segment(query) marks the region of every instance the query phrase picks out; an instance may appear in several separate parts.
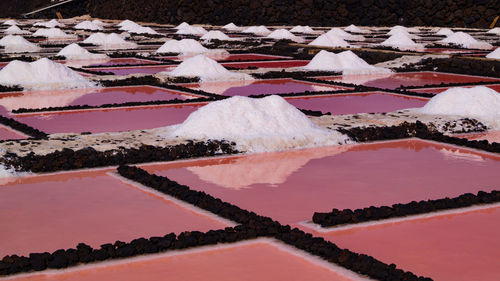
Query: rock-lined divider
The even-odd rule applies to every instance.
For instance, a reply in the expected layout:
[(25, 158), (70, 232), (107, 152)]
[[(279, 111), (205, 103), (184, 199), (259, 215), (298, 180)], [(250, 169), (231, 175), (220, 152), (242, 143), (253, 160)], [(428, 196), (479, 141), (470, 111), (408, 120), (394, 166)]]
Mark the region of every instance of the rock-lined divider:
[(331, 212), (325, 213), (315, 212), (312, 218), (313, 222), (324, 227), (329, 227), (347, 224), (354, 224), (364, 222), (395, 218), (429, 213), (439, 211), (468, 207), (476, 205), (482, 205), (500, 202), (500, 191), (495, 191), (489, 192), (479, 191), (477, 195), (470, 193), (466, 193), (454, 198), (445, 198), (433, 200), (423, 200), (418, 202), (414, 201), (404, 204), (394, 204), (391, 206), (383, 206), (377, 207), (371, 206), (367, 208), (353, 210), (349, 209), (339, 210), (334, 208)]
[(44, 132), (34, 128), (26, 124), (20, 122), (14, 119), (6, 117), (0, 115), (0, 123), (6, 126), (23, 133), (33, 138), (38, 139), (46, 138), (49, 135)]
[(406, 71), (432, 71), (454, 73), (469, 75), (476, 75), (500, 78), (500, 72), (497, 70), (500, 69), (500, 60), (491, 60), (479, 58), (464, 58), (462, 57), (454, 56), (451, 58), (428, 58), (424, 59), (417, 64), (400, 68), (398, 70), (399, 72)]

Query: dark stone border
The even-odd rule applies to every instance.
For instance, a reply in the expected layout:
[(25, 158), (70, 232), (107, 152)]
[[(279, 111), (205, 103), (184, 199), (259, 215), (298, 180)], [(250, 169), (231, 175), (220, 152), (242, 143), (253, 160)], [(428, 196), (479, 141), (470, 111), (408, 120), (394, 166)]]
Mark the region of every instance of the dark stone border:
[[(498, 81), (484, 81), (464, 83), (443, 83), (443, 82), (439, 84), (426, 84), (422, 86), (402, 86), (395, 89), (397, 90), (403, 90), (403, 91), (407, 89), (416, 89), (437, 88), (450, 87), (471, 86), (493, 85), (499, 84), (500, 86), (500, 80)], [(446, 73), (449, 74), (455, 74), (453, 73)]]
[(18, 85), (10, 86), (0, 85), (0, 92), (16, 92), (23, 91), (24, 88)]
[(168, 83), (195, 83), (199, 82), (199, 78), (178, 77), (173, 79), (168, 80), (167, 82), (163, 82), (159, 79), (151, 75), (136, 77), (130, 77), (125, 79), (111, 80), (100, 81), (101, 85), (107, 87), (130, 86), (153, 86), (172, 90), (176, 90), (197, 95), (209, 97), (221, 97), (218, 95), (199, 90), (195, 90), (177, 85), (173, 85)]
[(471, 193), (466, 193), (454, 198), (447, 198), (432, 200), (423, 200), (418, 202), (414, 201), (404, 204), (394, 204), (391, 206), (385, 206), (377, 207), (371, 206), (367, 208), (353, 210), (349, 209), (339, 210), (334, 208), (331, 212), (325, 213), (315, 212), (312, 219), (313, 222), (324, 227), (328, 227), (346, 224), (354, 224), (364, 222), (395, 218), (428, 213), (439, 211), (468, 207), (475, 205), (482, 205), (500, 202), (500, 191), (496, 191), (488, 192), (480, 191), (475, 195)]
[(500, 61), (496, 60), (492, 60), (468, 58), (454, 56), (451, 58), (427, 58), (415, 65), (407, 66), (397, 70), (402, 72), (409, 71), (428, 71), (470, 75), (482, 76), (500, 78), (500, 72), (497, 70), (500, 69)]
[(23, 133), (33, 138), (40, 139), (45, 138), (49, 135), (47, 134), (26, 124), (20, 122), (14, 119), (6, 117), (0, 115), (0, 123), (6, 126)]

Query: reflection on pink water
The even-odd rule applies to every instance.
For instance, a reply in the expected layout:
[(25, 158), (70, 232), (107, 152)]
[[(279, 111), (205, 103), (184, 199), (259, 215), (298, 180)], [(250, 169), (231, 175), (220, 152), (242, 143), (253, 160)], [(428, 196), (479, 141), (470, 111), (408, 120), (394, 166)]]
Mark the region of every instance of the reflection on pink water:
[(403, 109), (421, 107), (427, 103), (428, 99), (409, 97), (380, 92), (372, 92), (370, 93), (366, 93), (339, 95), (324, 96), (293, 98), (286, 98), (288, 102), (298, 108), (312, 110), (319, 110), (323, 112), (330, 112), (335, 115), (344, 114), (349, 114), (375, 112), (390, 112)]
[(99, 268), (86, 268), (78, 271), (61, 273), (51, 275), (39, 274), (29, 277), (14, 278), (13, 280), (24, 280), (28, 281), (55, 280), (62, 281), (66, 280), (79, 281), (89, 280), (126, 281), (145, 281), (162, 280), (185, 281), (226, 280), (231, 281), (236, 280), (243, 281), (258, 280), (265, 281), (288, 280), (312, 280), (319, 281), (324, 280), (347, 281), (352, 279), (323, 266), (312, 262), (302, 257), (291, 254), (275, 245), (267, 242), (254, 242), (230, 247), (210, 249), (174, 255), (165, 255), (151, 259), (111, 265)]
[[(343, 147), (347, 152), (332, 147), (268, 154), (267, 161), (253, 161), (252, 156), (223, 160), (192, 161), (174, 164), (167, 164), (145, 167), (148, 171), (165, 176), (198, 190), (202, 190), (216, 197), (262, 215), (268, 216), (287, 224), (311, 219), (315, 211), (329, 212), (332, 208), (359, 208), (375, 205), (386, 205), (417, 200), (457, 196), (466, 192), (490, 191), (498, 187), (500, 180), (497, 175), (500, 164), (500, 157), (483, 154), (418, 140), (405, 140)], [(252, 184), (246, 187), (230, 188), (227, 183), (237, 182), (241, 173), (230, 173), (232, 164), (238, 165), (234, 169), (241, 169), (246, 161), (252, 163), (247, 166), (247, 174), (244, 182)], [(292, 168), (287, 168), (275, 181), (272, 177), (264, 184), (261, 169), (279, 170), (268, 166), (270, 161), (274, 167), (283, 167), (297, 164)], [(255, 180), (248, 179), (255, 174)]]
[(171, 232), (179, 233), (188, 230), (206, 231), (226, 227), (224, 223), (179, 206), (158, 196), (149, 194), (107, 175), (103, 170), (99, 172), (82, 172), (22, 178), (0, 186), (0, 257), (9, 254), (18, 254), (25, 255), (31, 252), (53, 251), (62, 248), (74, 247), (80, 242), (84, 242), (94, 247), (117, 240), (128, 241), (139, 237), (162, 236)]
[[(291, 57), (279, 56), (259, 54), (228, 54), (230, 55), (224, 54), (214, 54), (208, 53), (204, 55), (217, 61), (225, 60), (236, 61), (261, 61), (266, 60), (287, 59), (291, 59)], [(195, 55), (191, 55), (189, 56), (168, 56), (158, 57), (160, 58), (172, 60), (182, 60), (191, 57)]]
[(253, 62), (234, 62), (222, 63), (223, 67), (227, 67), (245, 69), (250, 67), (267, 68), (280, 68), (301, 67), (306, 65), (310, 62), (307, 60), (291, 60), (287, 61), (281, 60), (283, 61), (275, 61)]
[(328, 85), (294, 80), (290, 78), (284, 79), (273, 79), (249, 81), (212, 82), (188, 84), (183, 84), (182, 86), (194, 89), (197, 89), (216, 94), (231, 96), (244, 96), (266, 94), (300, 93), (307, 91), (327, 91), (346, 90), (351, 88)]
[[(407, 73), (395, 73), (386, 78), (372, 80), (361, 83), (362, 85), (387, 89), (394, 89), (403, 86), (422, 86), (427, 84), (431, 85), (445, 83), (466, 83), (479, 82), (500, 81), (500, 79), (496, 78), (485, 77), (465, 75), (434, 72), (409, 72)], [(319, 79), (331, 81), (339, 81), (341, 82), (348, 77), (344, 78), (343, 76), (331, 76), (318, 78)]]
[(22, 139), (27, 139), (28, 137), (28, 136), (9, 128), (2, 125), (0, 127), (0, 140)]
[(348, 248), (356, 252), (371, 255), (380, 260), (389, 263), (395, 263), (400, 267), (420, 275), (428, 276), (436, 280), (444, 280), (467, 281), (474, 280), (491, 281), (498, 280), (500, 273), (498, 250), (500, 249), (500, 223), (500, 207), (473, 211), (465, 213), (433, 217), (429, 218), (351, 229), (326, 233), (314, 233), (318, 236), (322, 236), (335, 243), (340, 247)]
[(177, 65), (164, 65), (160, 66), (144, 66), (122, 67), (112, 67), (108, 68), (104, 67), (94, 68), (89, 68), (87, 69), (93, 71), (106, 72), (110, 72), (116, 75), (142, 74), (154, 74), (165, 71), (169, 71), (173, 70), (176, 66)]
[(143, 129), (148, 129), (171, 125), (183, 122), (191, 113), (204, 104), (201, 103), (197, 104), (181, 105), (149, 106), (129, 108), (98, 110), (71, 111), (17, 115), (13, 117), (19, 121), (48, 133), (72, 133), (90, 132), (94, 133), (124, 131)]
[(486, 140), (491, 143), (494, 142), (500, 143), (500, 131), (487, 131), (489, 132), (475, 133), (470, 134), (456, 135), (456, 137), (468, 138), (466, 139), (470, 140)]
[[(410, 90), (412, 91), (421, 93), (425, 93), (438, 94), (447, 90), (451, 88), (452, 87), (437, 87), (435, 88), (430, 88), (414, 89)], [(484, 85), (498, 92), (500, 92), (500, 85)], [(471, 86), (461, 86), (464, 87), (473, 87)]]

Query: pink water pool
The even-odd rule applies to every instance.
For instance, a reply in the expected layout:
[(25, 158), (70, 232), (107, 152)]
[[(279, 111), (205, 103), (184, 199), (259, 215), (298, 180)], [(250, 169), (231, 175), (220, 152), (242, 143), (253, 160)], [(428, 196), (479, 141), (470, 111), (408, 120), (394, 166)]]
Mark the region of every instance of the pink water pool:
[(133, 58), (113, 58), (103, 63), (90, 64), (93, 65), (103, 65), (110, 66), (117, 65), (136, 64), (151, 64), (160, 63), (157, 61), (145, 59)]
[(98, 172), (79, 172), (22, 178), (14, 179), (10, 182), (4, 182), (0, 187), (0, 224), (2, 230), (0, 234), (0, 256), (11, 254), (25, 255), (34, 252), (53, 251), (62, 248), (74, 248), (80, 242), (84, 242), (96, 248), (104, 243), (113, 243), (117, 240), (126, 241), (141, 237), (160, 236), (173, 232), (178, 233), (189, 230), (207, 231), (226, 227), (224, 222), (202, 214), (192, 209), (185, 208), (162, 197), (145, 192), (118, 179), (107, 175), (105, 171)]
[(121, 67), (112, 67), (86, 68), (89, 70), (93, 71), (106, 72), (110, 72), (116, 75), (142, 74), (154, 74), (165, 71), (169, 71), (173, 70), (176, 66), (177, 65), (162, 65), (160, 66), (137, 66), (125, 67), (127, 66)]
[(500, 223), (500, 206), (488, 209), (472, 211), (465, 213), (410, 220), (345, 230), (334, 231), (327, 233), (314, 233), (318, 236), (322, 236), (335, 243), (340, 247), (345, 247), (356, 252), (368, 254), (387, 263), (395, 263), (400, 267), (413, 272), (418, 275), (428, 276), (436, 280), (444, 280), (467, 281), (474, 280), (491, 281), (498, 280), (500, 273), (498, 251), (500, 247)]
[(251, 62), (234, 62), (222, 63), (223, 66), (228, 67), (234, 68), (245, 69), (250, 67), (267, 68), (280, 68), (301, 67), (306, 65), (310, 62), (307, 60), (292, 60), (286, 61), (283, 60), (279, 61), (271, 61), (257, 62), (259, 61)]
[(168, 280), (178, 281), (233, 280), (245, 281), (256, 280), (268, 281), (283, 280), (313, 280), (317, 281), (326, 280), (346, 281), (351, 280), (360, 280), (350, 278), (323, 264), (318, 264), (290, 251), (295, 251), (270, 242), (262, 242), (258, 240), (255, 242), (239, 243), (233, 246), (213, 247), (192, 251), (178, 252), (174, 254), (166, 254), (146, 259), (104, 266), (83, 268), (75, 271), (63, 271), (53, 274), (38, 273), (28, 277), (20, 277), (12, 279), (29, 281), (46, 280), (72, 280), (76, 281), (93, 280), (145, 281), (162, 280), (168, 275)]
[(496, 78), (467, 75), (433, 72), (410, 72), (406, 73), (395, 73), (383, 78), (378, 78), (370, 79), (366, 76), (360, 76), (358, 83), (354, 77), (344, 76), (330, 76), (317, 78), (321, 80), (336, 81), (359, 84), (366, 86), (388, 89), (394, 89), (403, 86), (422, 86), (427, 84), (429, 85), (445, 83), (464, 83), (483, 82), (500, 81), (500, 79)]
[(479, 133), (464, 134), (462, 135), (455, 135), (458, 137), (466, 138), (470, 140), (486, 140), (491, 143), (494, 142), (500, 143), (500, 131), (496, 130), (497, 131), (491, 131)]
[(143, 129), (148, 129), (171, 125), (183, 122), (191, 113), (204, 104), (198, 102), (197, 104), (179, 105), (145, 106), (129, 108), (103, 109), (39, 113), (21, 114), (13, 116), (15, 119), (47, 133), (73, 133), (90, 132), (94, 133), (124, 131)]
[(290, 78), (284, 79), (272, 79), (248, 81), (211, 82), (196, 83), (190, 84), (182, 84), (183, 87), (199, 90), (221, 95), (234, 96), (238, 95), (243, 96), (266, 94), (300, 93), (307, 91), (326, 91), (347, 90), (351, 88), (315, 83), (295, 80)]
[(28, 137), (28, 136), (22, 133), (15, 130), (2, 125), (0, 125), (0, 140), (22, 139), (27, 139)]
[(419, 140), (402, 140), (398, 141), (348, 146), (335, 146), (277, 153), (267, 153), (223, 159), (214, 159), (176, 163), (168, 163), (143, 167), (148, 171), (165, 176), (198, 190), (202, 190), (214, 196), (248, 210), (276, 219), (285, 224), (310, 220), (315, 211), (327, 212), (334, 208), (361, 208), (373, 205), (377, 206), (418, 200), (457, 196), (466, 192), (489, 191), (497, 189), (500, 179), (497, 174), (500, 167), (500, 157)]
[(106, 104), (133, 102), (143, 102), (161, 100), (170, 100), (177, 99), (184, 100), (187, 98), (195, 98), (200, 96), (188, 93), (151, 86), (128, 86), (124, 87), (97, 88), (64, 90), (36, 91), (26, 91), (9, 94), (0, 95), (0, 106), (4, 107), (9, 111), (21, 108), (31, 108), (58, 107), (77, 105), (87, 105), (98, 106)]
[(371, 92), (369, 93), (343, 94), (324, 96), (290, 98), (286, 98), (289, 103), (301, 109), (318, 110), (325, 113), (330, 112), (335, 115), (344, 114), (349, 114), (375, 112), (390, 112), (403, 109), (421, 107), (427, 103), (428, 99), (411, 97), (381, 92)]
[[(429, 88), (415, 89), (410, 90), (412, 91), (422, 93), (438, 94), (447, 90), (451, 88), (452, 87), (438, 87), (434, 88)], [(500, 85), (484, 85), (498, 92), (500, 92)], [(461, 86), (464, 87), (473, 87), (471, 86)]]

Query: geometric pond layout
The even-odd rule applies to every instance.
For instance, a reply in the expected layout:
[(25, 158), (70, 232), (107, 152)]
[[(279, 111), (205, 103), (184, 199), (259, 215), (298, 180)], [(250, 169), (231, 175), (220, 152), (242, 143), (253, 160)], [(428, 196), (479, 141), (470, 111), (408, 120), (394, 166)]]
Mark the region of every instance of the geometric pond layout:
[[(79, 5), (94, 5), (93, 1), (53, 1), (39, 11), (0, 24), (0, 280), (133, 280), (270, 280), (375, 280), (392, 281), (469, 280), (496, 281), (500, 275), (500, 120), (500, 59), (486, 57), (500, 46), (500, 36), (486, 28), (450, 27), (468, 42), (446, 43), (439, 27), (407, 26), (404, 14), (394, 17), (402, 26), (347, 26), (338, 16), (355, 4), (340, 3), (329, 27), (302, 27), (277, 17), (273, 25), (257, 15), (252, 25), (244, 19), (227, 26), (207, 24), (205, 15), (198, 15), (201, 22), (183, 22), (192, 14), (169, 2), (169, 12), (158, 9), (146, 19), (160, 19), (156, 22), (141, 21), (140, 6), (155, 7), (153, 1), (137, 1), (134, 12), (129, 12), (124, 0), (114, 20), (94, 18), (96, 10), (86, 17), (71, 18), (65, 14)], [(220, 24), (230, 17), (224, 13), (212, 19)], [(484, 9), (485, 22), (490, 21), (491, 9)], [(234, 3), (224, 9), (241, 13)], [(277, 3), (255, 3), (273, 8), (280, 7)], [(395, 46), (381, 43), (392, 36)], [(421, 47), (404, 45), (414, 39)], [(197, 3), (188, 1), (181, 5), (189, 7)]]

